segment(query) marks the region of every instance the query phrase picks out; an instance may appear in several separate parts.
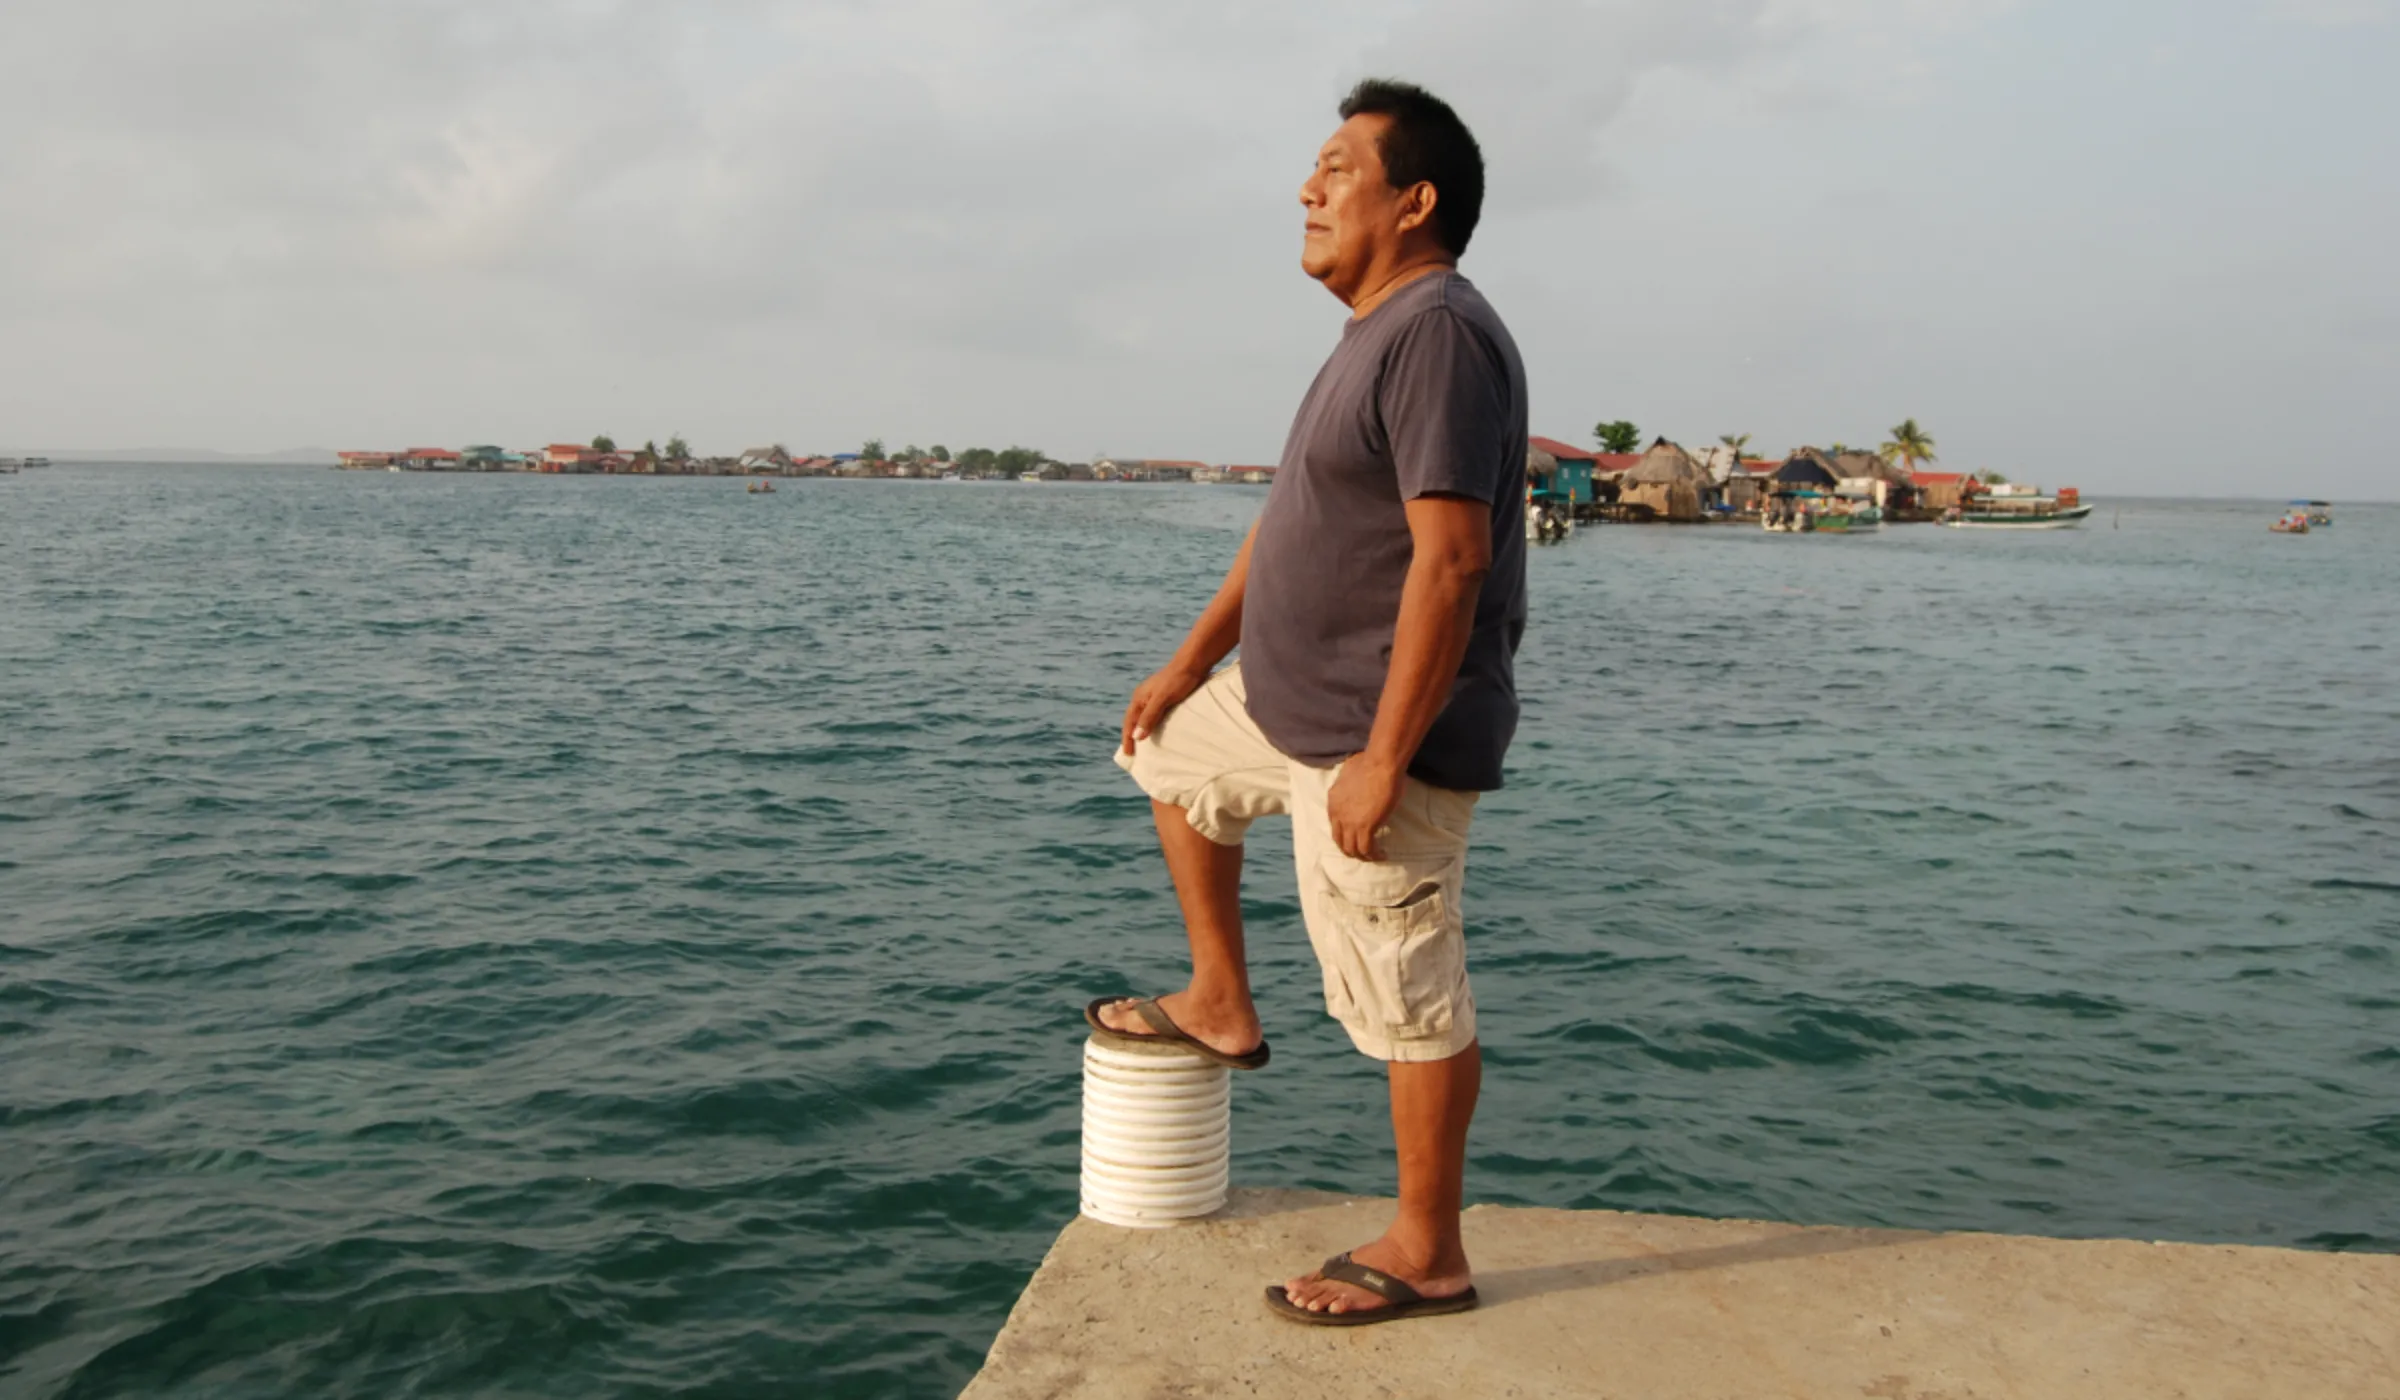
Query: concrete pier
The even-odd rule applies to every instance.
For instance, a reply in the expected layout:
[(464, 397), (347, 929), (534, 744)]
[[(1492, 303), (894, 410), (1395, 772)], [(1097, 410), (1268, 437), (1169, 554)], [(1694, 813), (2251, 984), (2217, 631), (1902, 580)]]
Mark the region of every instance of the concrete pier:
[(1823, 1228), (1612, 1213), (1475, 1207), (1465, 1221), (1484, 1306), (1472, 1313), (1350, 1330), (1301, 1327), (1268, 1314), (1261, 1289), (1382, 1231), (1392, 1202), (1306, 1192), (1243, 1190), (1212, 1221), (1160, 1231), (1128, 1231), (1079, 1220), (1068, 1226), (1032, 1280), (962, 1400), (1165, 1400), (1169, 1397), (1348, 1398), (1623, 1397), (1630, 1400), (1747, 1400), (1751, 1397), (1949, 1400), (2400, 1398), (2400, 1257), (2257, 1248)]

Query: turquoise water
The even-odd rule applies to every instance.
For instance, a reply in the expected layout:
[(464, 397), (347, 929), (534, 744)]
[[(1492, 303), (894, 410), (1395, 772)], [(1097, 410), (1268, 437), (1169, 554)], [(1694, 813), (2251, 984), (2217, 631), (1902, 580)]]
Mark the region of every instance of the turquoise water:
[[(1139, 797), (1105, 759), (1122, 694), (1173, 643), (1261, 498), (1243, 489), (802, 482), (748, 498), (738, 482), (388, 476), (290, 470), (63, 467), (0, 482), (0, 1393), (15, 1395), (953, 1395), (1074, 1202), (1078, 1006), (1100, 991), (1170, 985), (1180, 940)], [(2275, 538), (2267, 505), (2102, 503), (2091, 529), (2027, 537), (1907, 528), (1860, 540), (1614, 527), (1536, 553), (1513, 785), (1481, 808), (1468, 918), (1491, 1070), (1469, 1187), (1477, 1199), (1876, 1224), (2400, 1250), (2400, 508), (2345, 508), (2334, 531)], [(1320, 1015), (1280, 835), (1253, 843), (1252, 937), (1276, 1067), (1239, 1085), (1237, 1177), (1250, 1183), (1389, 1189), (1379, 1077)]]

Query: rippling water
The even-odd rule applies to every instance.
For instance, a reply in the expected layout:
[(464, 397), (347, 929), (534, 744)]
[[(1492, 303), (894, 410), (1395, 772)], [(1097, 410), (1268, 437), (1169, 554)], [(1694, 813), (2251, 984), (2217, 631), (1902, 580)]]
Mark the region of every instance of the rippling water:
[[(61, 468), (0, 483), (0, 1393), (84, 1397), (173, 1393), (948, 1396), (962, 1384), (1075, 1198), (1077, 1006), (1098, 991), (1171, 985), (1181, 942), (1141, 800), (1105, 758), (1123, 692), (1171, 646), (1261, 499), (1240, 489), (799, 482), (757, 499), (732, 482), (365, 476), (290, 470)], [(1738, 530), (1604, 529), (1537, 553), (1513, 784), (1481, 808), (1468, 917), (1490, 1069), (1469, 1190), (1487, 1200), (1879, 1224), (2400, 1249), (2400, 509), (2356, 508), (2305, 540), (2267, 535), (2271, 507), (2127, 502), (2079, 533), (1791, 539)], [(1255, 841), (1249, 912), (1276, 1069), (1240, 1084), (1237, 1174), (1249, 1183), (1389, 1190), (1379, 1077), (1320, 1015), (1281, 836)]]

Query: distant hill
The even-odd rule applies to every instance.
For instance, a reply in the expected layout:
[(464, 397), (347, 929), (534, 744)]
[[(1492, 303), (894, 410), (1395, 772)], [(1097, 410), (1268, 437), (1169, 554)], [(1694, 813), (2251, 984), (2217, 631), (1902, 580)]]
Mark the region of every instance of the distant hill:
[(46, 456), (59, 463), (83, 462), (189, 464), (249, 464), (336, 465), (337, 453), (330, 449), (307, 447), (265, 452), (225, 452), (203, 449), (168, 447), (134, 449), (94, 450), (23, 448), (0, 448), (0, 456)]

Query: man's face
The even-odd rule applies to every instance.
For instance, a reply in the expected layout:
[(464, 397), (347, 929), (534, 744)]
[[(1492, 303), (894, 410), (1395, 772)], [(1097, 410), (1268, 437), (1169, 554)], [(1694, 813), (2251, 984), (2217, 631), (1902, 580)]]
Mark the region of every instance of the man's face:
[(1391, 118), (1381, 114), (1362, 114), (1346, 120), (1320, 148), (1313, 171), (1299, 191), (1304, 210), (1303, 270), (1347, 301), (1377, 260), (1397, 254), (1403, 236), (1404, 195), (1388, 183), (1378, 141)]

